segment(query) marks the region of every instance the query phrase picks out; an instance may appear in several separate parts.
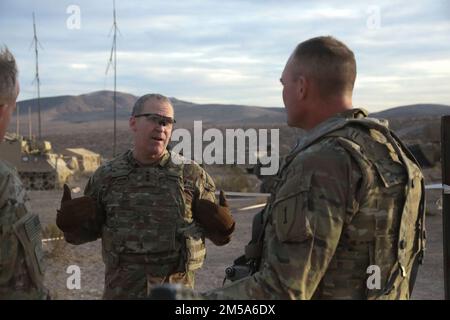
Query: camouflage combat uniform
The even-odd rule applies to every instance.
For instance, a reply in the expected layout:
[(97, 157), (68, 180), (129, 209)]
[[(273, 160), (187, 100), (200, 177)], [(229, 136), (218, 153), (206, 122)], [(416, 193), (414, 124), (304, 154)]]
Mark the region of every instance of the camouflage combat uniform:
[[(409, 299), (416, 268), (422, 257), (424, 246), (424, 194), (423, 177), (414, 159), (387, 127), (387, 122), (369, 118), (364, 110), (354, 109), (333, 116), (311, 130), (288, 155), (280, 169), (276, 188), (262, 214), (261, 224), (264, 231), (259, 252), (255, 243), (246, 247), (247, 258), (258, 259), (259, 265), (255, 273), (222, 288), (204, 293), (205, 298), (215, 299)], [(380, 286), (368, 281), (373, 272), (369, 266), (379, 266)]]
[(26, 193), (15, 169), (7, 163), (0, 160), (0, 299), (47, 299), (47, 291), (43, 284), (44, 271), (41, 232), (42, 232), (39, 217), (31, 212)]
[(102, 238), (102, 251), (106, 269), (104, 299), (129, 299), (144, 298), (149, 294), (151, 285), (165, 283), (181, 283), (190, 288), (194, 287), (194, 271), (202, 266), (206, 252), (203, 230), (193, 221), (192, 208), (194, 199), (206, 199), (215, 202), (215, 186), (208, 174), (196, 163), (175, 164), (172, 159), (180, 156), (166, 150), (158, 165), (142, 166), (134, 159), (131, 150), (100, 167), (89, 181), (85, 189), (85, 195), (93, 197), (97, 203), (96, 218), (84, 225), (80, 231), (75, 234), (66, 234), (67, 242), (78, 244)]

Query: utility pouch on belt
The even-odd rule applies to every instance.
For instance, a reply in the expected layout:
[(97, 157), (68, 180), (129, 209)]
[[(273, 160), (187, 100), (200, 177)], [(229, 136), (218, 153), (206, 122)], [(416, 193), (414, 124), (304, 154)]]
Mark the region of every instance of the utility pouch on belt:
[(25, 258), (27, 266), (28, 267), (30, 276), (34, 284), (39, 288), (41, 286), (45, 269), (43, 259), (44, 254), (42, 249), (41, 226), (39, 218), (37, 215), (31, 213), (27, 213), (18, 220), (13, 226), (14, 231), (22, 246), (25, 252)]
[(187, 271), (191, 271), (196, 270), (202, 267), (206, 253), (206, 248), (204, 243), (201, 237), (196, 238), (192, 236), (186, 236), (186, 252), (187, 256), (186, 263), (186, 267)]

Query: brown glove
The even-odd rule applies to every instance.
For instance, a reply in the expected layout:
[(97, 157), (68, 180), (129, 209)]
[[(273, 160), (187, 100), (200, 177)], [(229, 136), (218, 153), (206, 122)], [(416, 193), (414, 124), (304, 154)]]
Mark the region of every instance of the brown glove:
[(195, 221), (199, 223), (206, 231), (206, 237), (210, 239), (215, 245), (226, 245), (230, 240), (235, 227), (235, 222), (232, 216), (223, 191), (220, 191), (219, 200), (219, 205), (215, 204), (215, 203), (205, 199), (200, 199), (196, 201), (193, 214)]
[(75, 231), (79, 229), (82, 224), (95, 216), (96, 206), (93, 198), (86, 196), (81, 197), (73, 199), (72, 200), (70, 188), (65, 183), (64, 186), (63, 196), (61, 202), (61, 208), (57, 210), (57, 214), (56, 223), (59, 229), (66, 233), (70, 233)]

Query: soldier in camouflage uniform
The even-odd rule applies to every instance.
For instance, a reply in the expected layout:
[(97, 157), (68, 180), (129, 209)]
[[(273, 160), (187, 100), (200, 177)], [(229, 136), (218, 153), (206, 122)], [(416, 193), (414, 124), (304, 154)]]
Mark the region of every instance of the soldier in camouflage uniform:
[(392, 131), (388, 129), (387, 122), (367, 117), (367, 111), (352, 108), (352, 92), (356, 74), (356, 65), (353, 52), (333, 37), (317, 37), (299, 44), (289, 59), (282, 74), (283, 96), (289, 125), (306, 129), (307, 133), (285, 159), (278, 174), (278, 182), (266, 207), (254, 220), (261, 232), (246, 246), (245, 265), (255, 267), (250, 275), (219, 289), (204, 293), (205, 297), (214, 299), (410, 299), (418, 264), (422, 258), (424, 247), (424, 195), (423, 176), (414, 158)]
[[(78, 228), (70, 230), (58, 223), (65, 233), (66, 240), (73, 244), (80, 244), (101, 238), (103, 258), (106, 267), (104, 299), (127, 299), (146, 298), (152, 285), (164, 283), (181, 283), (190, 288), (194, 287), (194, 271), (202, 266), (205, 256), (205, 230), (193, 220), (194, 206), (201, 199), (215, 203), (215, 186), (211, 178), (198, 164), (188, 161), (179, 155), (167, 150), (167, 145), (170, 139), (173, 122), (173, 107), (166, 97), (156, 94), (142, 96), (135, 104), (130, 121), (130, 127), (134, 135), (134, 149), (130, 150), (101, 166), (90, 179), (85, 189), (85, 198), (93, 199), (94, 215)], [(71, 197), (66, 193), (63, 204)]]
[[(31, 212), (25, 190), (14, 167), (0, 159), (0, 299), (47, 299), (47, 291), (43, 284), (44, 269), (42, 260), (43, 256), (41, 237), (41, 228), (39, 217)], [(17, 97), (19, 93), (19, 84), (17, 78), (17, 67), (13, 56), (6, 48), (0, 50), (0, 142), (2, 142), (12, 114), (15, 110)]]

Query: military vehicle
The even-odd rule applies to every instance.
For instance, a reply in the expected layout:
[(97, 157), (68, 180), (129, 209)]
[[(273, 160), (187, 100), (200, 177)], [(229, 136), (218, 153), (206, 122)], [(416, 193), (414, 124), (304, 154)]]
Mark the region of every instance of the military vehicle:
[(68, 182), (68, 179), (73, 175), (73, 171), (68, 168), (66, 163), (61, 155), (53, 153), (51, 145), (49, 141), (39, 141), (35, 139), (30, 139), (12, 134), (7, 133), (4, 142), (0, 143), (0, 158), (7, 161), (14, 166), (15, 166), (26, 189), (33, 190), (48, 190), (57, 188), (61, 188), (64, 183)]
[(423, 169), (424, 168), (431, 168), (439, 164), (440, 164), (440, 154), (441, 152), (439, 143), (427, 142), (429, 143), (419, 143), (408, 145), (409, 148)]
[(407, 142), (408, 147), (422, 167), (423, 168), (432, 168), (440, 164), (441, 156), (440, 133), (440, 123), (428, 123), (430, 124), (425, 124), (415, 130), (415, 135), (412, 135), (411, 139)]
[(69, 157), (68, 166), (69, 164), (70, 169), (81, 172), (81, 173), (90, 174), (94, 172), (101, 164), (101, 158), (100, 154), (95, 153), (87, 149), (83, 148), (66, 148), (63, 152), (65, 157)]

